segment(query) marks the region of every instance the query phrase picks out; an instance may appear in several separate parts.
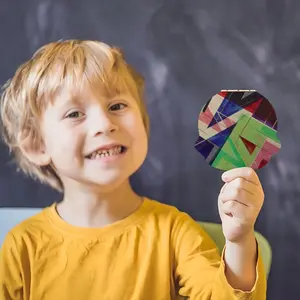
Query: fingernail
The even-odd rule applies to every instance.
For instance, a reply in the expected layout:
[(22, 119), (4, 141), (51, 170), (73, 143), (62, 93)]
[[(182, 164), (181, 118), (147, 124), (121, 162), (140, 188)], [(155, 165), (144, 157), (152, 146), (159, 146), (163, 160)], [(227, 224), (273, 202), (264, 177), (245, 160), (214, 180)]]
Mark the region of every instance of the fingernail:
[(229, 177), (227, 177), (227, 172), (226, 172), (222, 174), (222, 179), (225, 180)]

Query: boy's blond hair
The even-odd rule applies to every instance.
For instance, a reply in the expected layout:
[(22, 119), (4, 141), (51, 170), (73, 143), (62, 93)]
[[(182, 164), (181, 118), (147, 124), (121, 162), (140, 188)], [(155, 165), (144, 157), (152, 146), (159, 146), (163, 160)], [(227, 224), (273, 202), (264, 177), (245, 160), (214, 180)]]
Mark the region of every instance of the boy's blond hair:
[(20, 66), (11, 80), (4, 85), (0, 104), (3, 139), (13, 154), (19, 167), (24, 173), (49, 185), (59, 191), (63, 192), (63, 184), (52, 166), (38, 166), (29, 161), (22, 151), (21, 144), (26, 138), (33, 147), (43, 144), (39, 127), (39, 121), (42, 113), (48, 103), (54, 101), (56, 94), (64, 88), (82, 89), (86, 84), (96, 86), (106, 96), (114, 96), (120, 92), (128, 92), (137, 100), (141, 113), (147, 134), (149, 134), (149, 119), (143, 99), (144, 87), (144, 80), (125, 60), (120, 49), (111, 47), (104, 43), (96, 41), (80, 40), (67, 40), (50, 43), (42, 47), (34, 54), (32, 58)]

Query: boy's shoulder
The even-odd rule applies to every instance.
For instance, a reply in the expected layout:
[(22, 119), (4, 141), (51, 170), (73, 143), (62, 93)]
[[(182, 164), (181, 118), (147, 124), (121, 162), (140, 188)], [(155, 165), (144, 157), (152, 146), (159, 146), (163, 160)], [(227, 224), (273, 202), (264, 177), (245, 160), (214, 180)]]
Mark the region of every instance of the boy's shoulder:
[(166, 219), (174, 221), (180, 221), (178, 220), (185, 221), (190, 220), (194, 221), (191, 216), (186, 213), (175, 206), (170, 204), (166, 204), (153, 199), (147, 198), (146, 199), (146, 206), (150, 207), (152, 211), (151, 215), (157, 218)]
[(161, 215), (167, 214), (165, 215), (172, 214), (177, 214), (181, 213), (178, 208), (172, 205), (164, 203), (154, 199), (146, 197), (144, 197), (144, 205), (153, 211), (153, 213), (158, 214), (163, 214)]
[(203, 236), (207, 237), (207, 235), (203, 229), (201, 223), (193, 218), (192, 216), (176, 207), (172, 205), (161, 203), (156, 200), (148, 199), (146, 205), (151, 206), (151, 213), (147, 214), (149, 216), (143, 220), (144, 225), (145, 229), (149, 228), (153, 229), (153, 227), (159, 231), (162, 231), (176, 239), (180, 236), (181, 238), (184, 236), (191, 239), (191, 240), (196, 237)]
[[(11, 213), (15, 216), (11, 217), (7, 216), (4, 226), (0, 229), (7, 232), (3, 232), (5, 237), (4, 240), (11, 238), (17, 243), (21, 243), (24, 238), (26, 239), (26, 236), (36, 236), (40, 235), (41, 230), (47, 226), (48, 221), (45, 213), (49, 210), (53, 209), (53, 205), (39, 210), (38, 209), (34, 209), (32, 214), (29, 217), (26, 211), (22, 212), (22, 210), (14, 211)], [(1, 247), (1, 242), (0, 245)]]

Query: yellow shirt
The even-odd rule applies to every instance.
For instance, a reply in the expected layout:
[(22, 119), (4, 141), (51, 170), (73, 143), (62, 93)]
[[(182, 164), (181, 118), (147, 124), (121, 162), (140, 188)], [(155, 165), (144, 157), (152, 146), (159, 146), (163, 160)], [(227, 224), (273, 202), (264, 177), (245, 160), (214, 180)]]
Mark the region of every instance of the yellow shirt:
[(251, 292), (236, 291), (227, 283), (224, 271), (223, 253), (221, 258), (215, 245), (209, 237), (191, 217), (173, 207), (145, 198), (144, 202), (136, 212), (126, 218), (111, 225), (101, 228), (83, 228), (72, 226), (61, 219), (56, 211), (55, 204), (46, 208), (36, 215), (24, 221), (11, 230), (6, 237), (0, 253), (0, 300), (20, 299), (27, 300), (160, 300), (175, 299), (176, 292), (191, 299), (208, 300), (224, 300), (239, 299), (266, 300), (266, 280), (260, 254), (257, 265), (257, 277), (255, 285)]

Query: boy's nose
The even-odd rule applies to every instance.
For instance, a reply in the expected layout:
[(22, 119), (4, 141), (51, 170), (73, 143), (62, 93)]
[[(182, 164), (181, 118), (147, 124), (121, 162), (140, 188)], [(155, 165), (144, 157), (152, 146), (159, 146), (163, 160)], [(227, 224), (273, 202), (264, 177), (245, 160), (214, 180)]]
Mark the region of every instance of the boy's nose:
[(89, 124), (90, 130), (91, 135), (94, 136), (101, 134), (107, 134), (116, 131), (118, 127), (117, 126), (113, 121), (112, 118), (103, 112), (99, 113), (95, 113)]

